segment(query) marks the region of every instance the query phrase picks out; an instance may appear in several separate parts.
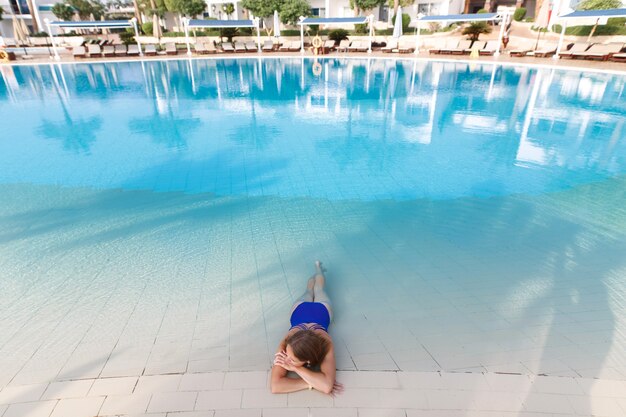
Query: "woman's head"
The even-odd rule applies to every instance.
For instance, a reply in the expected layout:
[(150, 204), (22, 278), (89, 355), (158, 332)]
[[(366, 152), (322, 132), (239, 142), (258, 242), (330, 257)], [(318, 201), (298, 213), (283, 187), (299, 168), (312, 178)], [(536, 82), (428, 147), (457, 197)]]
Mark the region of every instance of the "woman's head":
[(286, 352), (288, 357), (298, 366), (306, 365), (311, 366), (317, 366), (322, 362), (328, 351), (329, 345), (328, 341), (323, 337), (310, 330), (301, 330), (289, 336), (286, 340)]

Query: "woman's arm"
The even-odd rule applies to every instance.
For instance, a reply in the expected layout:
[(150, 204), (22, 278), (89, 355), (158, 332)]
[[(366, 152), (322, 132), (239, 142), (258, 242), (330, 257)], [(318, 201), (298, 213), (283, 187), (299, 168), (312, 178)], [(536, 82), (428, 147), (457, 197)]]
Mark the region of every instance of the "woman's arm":
[[(287, 375), (288, 370), (278, 364), (274, 364), (271, 370), (270, 388), (272, 393), (286, 393), (298, 391), (306, 389), (309, 387), (308, 383), (301, 378), (289, 378)], [(285, 348), (285, 339), (279, 345), (277, 353), (282, 353)]]
[(309, 385), (306, 381), (301, 378), (291, 378), (287, 376), (287, 371), (279, 365), (274, 365), (272, 369), (271, 381), (270, 382), (271, 388), (271, 392), (275, 394), (280, 393), (288, 393), (308, 389)]
[(305, 367), (298, 367), (293, 370), (308, 384), (317, 390), (327, 394), (331, 394), (335, 385), (336, 371), (336, 364), (333, 346), (331, 345), (329, 350), (320, 366), (320, 372), (315, 372)]

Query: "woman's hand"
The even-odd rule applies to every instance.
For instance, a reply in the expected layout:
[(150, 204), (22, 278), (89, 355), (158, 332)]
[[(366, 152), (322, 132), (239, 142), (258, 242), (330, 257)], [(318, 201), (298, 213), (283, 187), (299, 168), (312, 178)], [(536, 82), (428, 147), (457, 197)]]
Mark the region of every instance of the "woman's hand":
[(295, 366), (292, 360), (287, 356), (286, 352), (282, 351), (275, 354), (274, 365), (277, 365), (282, 367), (288, 371), (296, 371), (297, 366)]
[(340, 394), (344, 391), (344, 387), (343, 384), (340, 383), (335, 380), (332, 391), (330, 392), (330, 396), (334, 397)]

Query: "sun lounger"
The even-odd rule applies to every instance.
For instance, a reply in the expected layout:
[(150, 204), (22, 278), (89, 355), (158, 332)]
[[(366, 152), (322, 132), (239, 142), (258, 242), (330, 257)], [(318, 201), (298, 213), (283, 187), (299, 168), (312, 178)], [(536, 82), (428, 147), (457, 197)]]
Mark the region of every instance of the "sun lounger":
[(102, 55), (105, 57), (114, 57), (115, 55), (115, 47), (112, 45), (105, 45), (103, 48), (103, 50)]
[(393, 50), (398, 48), (398, 41), (397, 39), (393, 39), (389, 41), (389, 42), (385, 47), (381, 48), (381, 51), (384, 53), (391, 53)]
[(88, 45), (87, 46), (87, 50), (89, 57), (101, 57), (102, 55), (102, 50), (99, 44), (90, 44)]
[(335, 41), (330, 39), (329, 39), (324, 42), (322, 47), (324, 55), (335, 49)]
[(594, 44), (586, 51), (572, 54), (572, 59), (582, 59), (597, 60), (606, 61), (611, 56), (615, 54), (620, 53), (624, 46), (624, 43), (609, 43), (607, 44)]
[(165, 44), (165, 50), (167, 55), (177, 55), (178, 53), (175, 43), (170, 42)]
[(127, 46), (123, 44), (118, 44), (120, 45), (115, 45), (115, 56), (126, 56), (127, 54)]
[(610, 60), (616, 62), (626, 62), (626, 53), (617, 53), (619, 54), (615, 54), (609, 57)]
[(257, 52), (258, 50), (258, 48), (255, 42), (253, 41), (246, 41), (245, 44), (246, 51), (251, 52)]
[(339, 46), (335, 47), (338, 52), (347, 52), (351, 44), (352, 43), (348, 40), (342, 40), (339, 45)]
[(148, 44), (145, 46), (144, 53), (147, 56), (156, 56), (157, 54), (156, 48), (154, 44)]
[(397, 49), (397, 52), (402, 54), (409, 53), (413, 52), (415, 49), (414, 45), (407, 43), (399, 42), (399, 45)]
[(83, 46), (77, 46), (72, 49), (72, 53), (74, 58), (84, 58), (86, 55), (86, 48)]
[(535, 50), (533, 54), (534, 57), (541, 57), (543, 58), (553, 56), (556, 52), (557, 48), (557, 44), (546, 44), (540, 48)]
[(428, 50), (430, 54), (439, 54), (443, 52), (441, 51), (448, 50), (455, 48), (458, 44), (458, 42), (453, 39), (447, 39), (445, 40), (438, 40), (437, 45), (434, 45), (430, 48)]
[(101, 40), (96, 43), (102, 48), (106, 45), (108, 44), (108, 40), (104, 39)]
[(494, 40), (490, 41), (487, 41), (482, 49), (479, 50), (479, 55), (485, 56), (489, 56), (494, 55), (498, 47), (498, 41), (492, 41)]
[(210, 42), (205, 42), (204, 45), (206, 50), (208, 54), (216, 54), (218, 51), (213, 41)]
[(235, 52), (241, 53), (246, 52), (246, 48), (244, 43), (240, 42), (235, 42), (234, 44), (234, 48)]
[(523, 57), (528, 55), (533, 50), (530, 48), (520, 48), (518, 49), (517, 49), (509, 51), (509, 55), (512, 57)]
[(265, 52), (273, 52), (274, 50), (274, 45), (272, 40), (265, 40), (262, 47), (262, 51)]
[(194, 51), (198, 54), (207, 54), (208, 52), (203, 42), (197, 42), (194, 46)]
[(223, 42), (221, 45), (222, 51), (225, 52), (235, 52), (235, 50), (231, 42)]
[(451, 54), (455, 55), (460, 55), (471, 52), (471, 48), (472, 42), (471, 40), (460, 40), (455, 48), (445, 49), (440, 52), (443, 53)]
[(14, 38), (10, 38), (4, 37), (3, 40), (5, 46), (8, 47), (16, 47), (17, 45), (16, 41)]
[(573, 44), (572, 44), (570, 48), (566, 50), (559, 53), (559, 57), (564, 58), (571, 58), (574, 53), (584, 52), (585, 51), (589, 48), (590, 44), (581, 42), (577, 42)]
[(128, 46), (127, 55), (130, 56), (136, 56), (140, 55), (140, 50), (138, 45), (136, 44), (132, 44)]
[(364, 41), (360, 41), (356, 40), (358, 41), (353, 41), (349, 47), (348, 46), (348, 51), (353, 52), (365, 52), (368, 50), (368, 46), (367, 42)]
[(300, 51), (302, 46), (301, 41), (291, 41), (291, 46), (290, 44), (289, 51), (291, 52), (295, 52)]

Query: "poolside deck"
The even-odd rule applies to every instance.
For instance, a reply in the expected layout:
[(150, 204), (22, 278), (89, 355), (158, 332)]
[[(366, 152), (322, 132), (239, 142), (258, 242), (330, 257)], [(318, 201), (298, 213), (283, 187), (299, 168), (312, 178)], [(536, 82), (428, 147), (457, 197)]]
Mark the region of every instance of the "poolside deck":
[[(438, 61), (448, 61), (452, 60), (473, 62), (539, 66), (548, 66), (558, 68), (569, 68), (586, 69), (594, 71), (626, 72), (626, 63), (619, 62), (564, 59), (525, 57), (511, 57), (506, 51), (497, 57), (491, 56), (483, 56), (473, 59), (466, 55), (433, 55), (424, 50), (417, 54), (411, 53), (407, 54), (389, 53), (384, 53), (380, 51), (375, 51), (370, 54), (362, 52), (341, 53), (337, 52), (318, 56), (322, 58), (374, 58), (397, 59), (424, 59)], [(170, 55), (160, 54), (156, 56), (132, 57), (88, 58), (74, 58), (66, 54), (62, 55), (60, 61), (56, 61), (48, 56), (36, 56), (30, 59), (21, 59), (0, 65), (47, 64), (59, 62), (66, 63), (111, 62), (117, 61), (146, 60), (190, 59), (184, 50), (179, 50), (179, 55)], [(191, 59), (216, 59), (253, 58), (302, 57), (303, 55), (298, 52), (249, 53), (223, 53), (207, 55), (192, 55)], [(311, 58), (315, 56), (307, 51), (303, 56)]]
[(377, 372), (338, 372), (338, 379), (344, 383), (346, 392), (334, 398), (317, 392), (304, 391), (283, 395), (272, 395), (267, 388), (268, 372), (220, 372), (99, 379), (90, 379), (11, 387), (0, 392), (0, 414), (4, 417), (91, 417), (95, 416), (164, 417), (464, 417), (623, 416), (626, 411), (626, 382), (580, 378), (468, 373)]

